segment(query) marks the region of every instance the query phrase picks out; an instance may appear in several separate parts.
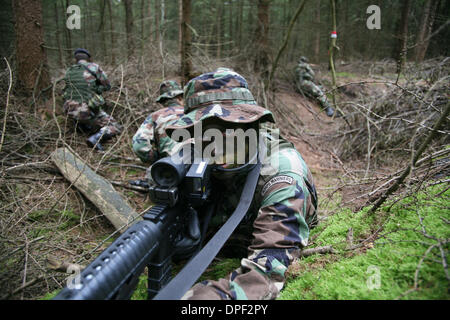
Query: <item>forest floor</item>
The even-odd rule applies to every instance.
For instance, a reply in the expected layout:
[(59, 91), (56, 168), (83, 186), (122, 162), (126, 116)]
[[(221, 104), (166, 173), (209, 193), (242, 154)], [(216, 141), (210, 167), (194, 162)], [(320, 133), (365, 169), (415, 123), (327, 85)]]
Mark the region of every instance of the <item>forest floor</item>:
[[(158, 95), (151, 87), (156, 87), (161, 80), (154, 76), (149, 83), (142, 73), (128, 73), (129, 69), (107, 70), (118, 84), (107, 97), (109, 108), (124, 124), (125, 130), (119, 137), (106, 145), (106, 152), (95, 152), (85, 145), (86, 136), (73, 130), (60, 110), (61, 101), (55, 91), (55, 98), (31, 108), (23, 98), (11, 96), (13, 110), (8, 117), (0, 179), (4, 182), (1, 186), (0, 247), (0, 288), (3, 294), (0, 299), (38, 299), (55, 295), (55, 289), (63, 287), (68, 275), (57, 271), (54, 264), (74, 263), (86, 265), (115, 239), (114, 228), (95, 206), (63, 178), (50, 159), (50, 155), (56, 147), (65, 146), (72, 148), (99, 174), (114, 183), (115, 188), (137, 212), (141, 213), (151, 205), (149, 199), (139, 192), (128, 188), (128, 180), (143, 178), (146, 169), (131, 151), (131, 137), (150, 111), (144, 107)], [(293, 143), (302, 155), (313, 174), (319, 197), (319, 227), (313, 230), (310, 246), (332, 245), (338, 252), (301, 259), (290, 268), (286, 292), (281, 298), (288, 299), (318, 298), (333, 299), (347, 298), (358, 299), (358, 295), (346, 296), (339, 293), (332, 296), (317, 292), (310, 296), (298, 295), (299, 291), (311, 292), (310, 283), (296, 283), (305, 271), (310, 269), (328, 272), (325, 267), (355, 255), (363, 255), (375, 245), (371, 236), (379, 233), (378, 226), (388, 220), (376, 221), (371, 227), (358, 211), (369, 204), (369, 198), (373, 198), (378, 187), (393, 179), (397, 171), (404, 167), (408, 155), (396, 158), (396, 162), (391, 161), (388, 154), (387, 160), (379, 161), (365, 155), (365, 149), (376, 139), (372, 130), (372, 140), (367, 140), (366, 121), (381, 129), (384, 122), (368, 118), (356, 119), (361, 110), (354, 110), (347, 103), (365, 106), (377, 100), (390, 101), (394, 86), (383, 83), (395, 80), (395, 74), (369, 76), (363, 71), (346, 70), (339, 75), (339, 85), (353, 83), (340, 90), (338, 99), (348, 117), (328, 118), (320, 109), (316, 103), (296, 92), (293, 86), (282, 81), (276, 94), (270, 98), (282, 135)], [(403, 286), (394, 292), (403, 292), (411, 288), (416, 290), (421, 280), (416, 273), (426, 264), (420, 259), (426, 249), (448, 251), (447, 231), (444, 227), (438, 238), (443, 244), (419, 251), (407, 271), (410, 276)], [(223, 259), (219, 256), (201, 279), (221, 277), (239, 265), (239, 259)], [(353, 243), (358, 247), (350, 253), (341, 247), (346, 242), (351, 228), (353, 232)], [(433, 269), (431, 274), (439, 274), (424, 283), (447, 283), (441, 272)], [(448, 298), (439, 287), (429, 297)], [(326, 74), (321, 79), (328, 87), (330, 79)], [(304, 280), (313, 282), (320, 276), (314, 275)], [(448, 198), (448, 192), (436, 192), (441, 197)], [(435, 216), (439, 220), (442, 215), (439, 211)], [(440, 259), (436, 254), (431, 260), (435, 261)], [(419, 228), (411, 224), (411, 229)], [(380, 298), (372, 295), (367, 298)], [(143, 106), (136, 109), (134, 105)]]

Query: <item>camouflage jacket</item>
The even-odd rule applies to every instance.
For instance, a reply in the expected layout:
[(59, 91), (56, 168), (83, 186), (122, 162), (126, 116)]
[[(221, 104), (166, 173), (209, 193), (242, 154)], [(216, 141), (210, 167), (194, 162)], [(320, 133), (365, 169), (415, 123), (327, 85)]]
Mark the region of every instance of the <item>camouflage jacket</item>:
[[(241, 260), (241, 266), (226, 277), (215, 281), (204, 281), (196, 285), (185, 294), (183, 299), (275, 299), (284, 285), (286, 270), (295, 258), (299, 256), (300, 250), (308, 244), (310, 229), (317, 224), (317, 195), (312, 175), (301, 155), (290, 142), (274, 134), (275, 126), (263, 127), (266, 131), (265, 142), (267, 147), (274, 152), (268, 154), (263, 163), (255, 194), (249, 212), (240, 225), (235, 233), (248, 233), (239, 239), (240, 247), (244, 244), (242, 239), (251, 239), (248, 249), (248, 257)], [(218, 210), (211, 221), (213, 225), (225, 222), (238, 203), (246, 177), (244, 176), (225, 186), (222, 210)], [(269, 148), (271, 144), (278, 144), (278, 149)]]
[(138, 130), (132, 139), (132, 147), (135, 154), (139, 157), (141, 161), (147, 164), (151, 164), (162, 157), (171, 155), (177, 143), (168, 137), (165, 131), (165, 128), (169, 122), (181, 117), (184, 115), (184, 106), (180, 104), (174, 99), (170, 99), (164, 104), (164, 108), (154, 112), (147, 117)]
[(76, 101), (80, 103), (86, 102), (91, 109), (97, 111), (99, 107), (105, 103), (105, 102), (101, 94), (106, 91), (110, 90), (111, 86), (106, 74), (100, 67), (98, 64), (88, 62), (84, 60), (80, 60), (77, 64), (72, 65), (66, 72), (65, 79), (64, 97), (64, 101), (70, 101), (68, 100)]
[(315, 76), (315, 74), (311, 67), (308, 63), (302, 62), (301, 62), (297, 65), (296, 70), (295, 70), (298, 81), (309, 80), (309, 81), (313, 81)]

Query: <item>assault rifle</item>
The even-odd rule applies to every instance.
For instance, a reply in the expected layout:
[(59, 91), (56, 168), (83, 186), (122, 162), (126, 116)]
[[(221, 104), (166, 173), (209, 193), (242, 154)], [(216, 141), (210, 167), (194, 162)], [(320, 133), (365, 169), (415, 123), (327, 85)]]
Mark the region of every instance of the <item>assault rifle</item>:
[[(214, 190), (212, 180), (213, 166), (204, 161), (193, 161), (192, 165), (177, 161), (172, 156), (158, 160), (152, 165), (151, 174), (156, 185), (149, 187), (150, 198), (156, 205), (143, 214), (143, 220), (132, 225), (75, 278), (73, 282), (63, 289), (54, 299), (86, 300), (129, 299), (133, 293), (141, 275), (146, 267), (148, 268), (148, 299), (179, 299), (197, 280), (215, 256), (249, 209), (259, 175), (260, 164), (255, 165), (248, 175), (240, 201), (234, 212), (224, 225), (200, 251), (200, 248), (205, 236), (209, 221), (216, 208), (219, 190)], [(171, 262), (174, 255), (182, 256), (183, 252), (186, 257), (193, 256), (175, 278), (171, 280)], [(201, 226), (198, 221), (202, 221)]]

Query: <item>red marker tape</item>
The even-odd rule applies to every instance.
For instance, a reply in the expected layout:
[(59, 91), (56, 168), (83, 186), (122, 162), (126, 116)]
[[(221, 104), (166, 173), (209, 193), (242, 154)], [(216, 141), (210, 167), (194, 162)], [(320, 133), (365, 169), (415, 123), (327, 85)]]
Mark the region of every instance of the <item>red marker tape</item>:
[(336, 31), (332, 31), (331, 34), (331, 38), (337, 38), (337, 32)]

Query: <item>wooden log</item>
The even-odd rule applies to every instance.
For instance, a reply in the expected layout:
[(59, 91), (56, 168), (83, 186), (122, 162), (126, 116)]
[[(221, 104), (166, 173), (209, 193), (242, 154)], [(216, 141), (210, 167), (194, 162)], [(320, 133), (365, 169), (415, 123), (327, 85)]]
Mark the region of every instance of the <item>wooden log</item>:
[(79, 156), (73, 153), (68, 148), (60, 148), (51, 153), (51, 158), (66, 179), (68, 180), (87, 198), (101, 211), (117, 230), (125, 231), (127, 226), (133, 222), (139, 220), (138, 215), (114, 188), (111, 183), (104, 178), (95, 173)]

